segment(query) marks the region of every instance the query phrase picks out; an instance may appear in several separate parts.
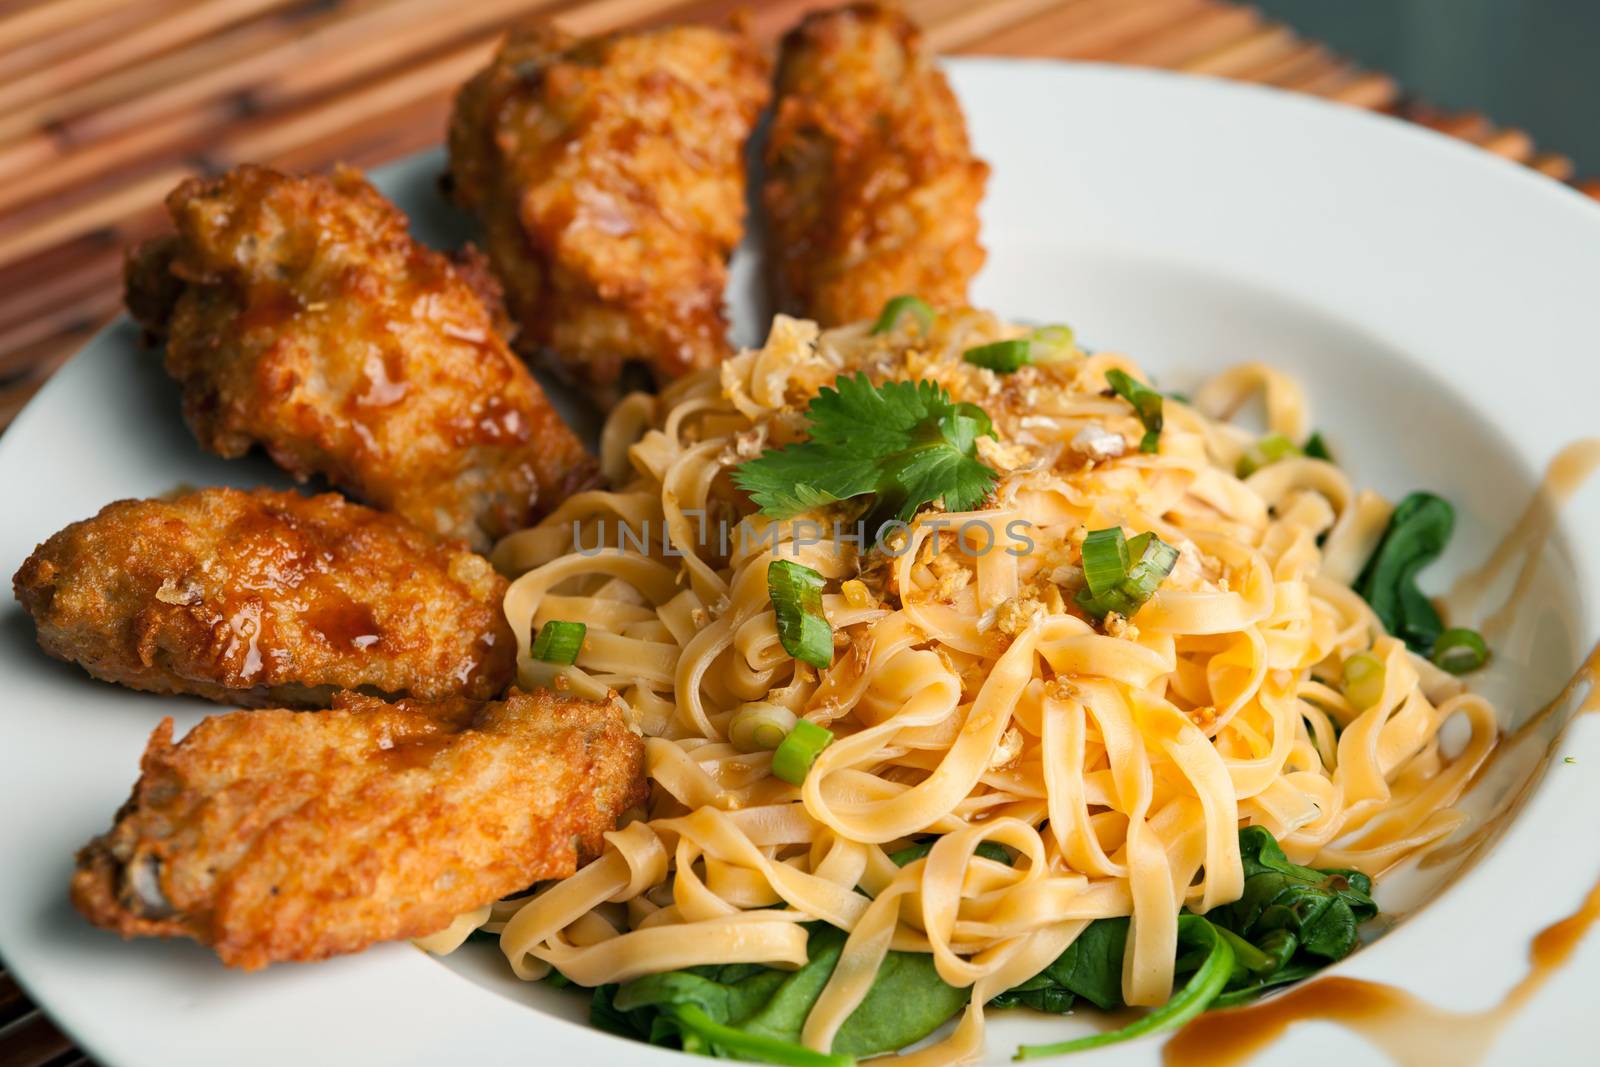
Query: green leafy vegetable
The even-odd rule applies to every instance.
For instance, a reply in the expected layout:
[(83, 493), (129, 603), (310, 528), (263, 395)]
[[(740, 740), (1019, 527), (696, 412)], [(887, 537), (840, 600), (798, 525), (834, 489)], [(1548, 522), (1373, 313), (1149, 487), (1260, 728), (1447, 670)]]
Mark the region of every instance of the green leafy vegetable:
[(943, 389), (931, 381), (893, 381), (874, 386), (864, 373), (851, 377), (841, 375), (831, 388), (823, 387), (807, 408), (810, 440), (765, 453), (734, 468), (733, 478), (765, 514), (779, 519), (836, 501), (873, 495), (871, 519), (876, 525), (894, 518), (908, 522), (922, 506), (942, 500), (948, 510), (968, 510), (980, 503), (994, 485), (998, 474), (976, 458), (976, 438), (994, 435), (989, 417), (976, 405), (954, 403)]
[(1328, 446), (1320, 431), (1314, 431), (1303, 447), (1303, 452), (1307, 457), (1322, 460), (1330, 463), (1335, 462)]
[[(1113, 612), (1129, 619), (1151, 598), (1176, 564), (1179, 554), (1178, 549), (1161, 541), (1153, 532), (1145, 532), (1126, 542), (1124, 550), (1131, 563), (1123, 575), (1098, 593), (1090, 583), (1079, 590), (1075, 600), (1079, 607), (1092, 616), (1100, 619)], [(1124, 536), (1119, 528), (1114, 528), (1108, 537), (1097, 538), (1094, 565), (1097, 571), (1105, 571), (1108, 565), (1102, 556), (1121, 555), (1113, 545)], [(1088, 554), (1091, 538), (1109, 531), (1092, 531), (1085, 541), (1085, 572), (1087, 577), (1091, 561)], [(1104, 581), (1106, 575), (1102, 574), (1095, 580)]]
[(831, 665), (833, 654), (833, 634), (822, 607), (821, 592), (825, 584), (823, 577), (815, 570), (790, 560), (774, 560), (769, 564), (767, 573), (769, 597), (773, 606), (781, 645), (790, 656), (821, 669)]
[[(804, 1023), (839, 959), (847, 935), (817, 922), (809, 926), (808, 962), (795, 972), (745, 964), (693, 968), (643, 977), (623, 985), (596, 988), (590, 1012), (597, 1028), (704, 1055), (810, 1067), (841, 1067), (856, 1058), (896, 1051), (924, 1038), (964, 1008), (970, 992), (943, 983), (929, 954), (890, 952), (861, 1004), (841, 1026), (829, 1055), (805, 1049), (799, 1042)], [(1310, 869), (1290, 863), (1267, 830), (1252, 826), (1239, 832), (1246, 887), (1240, 900), (1204, 915), (1179, 915), (1176, 972), (1182, 983), (1166, 1004), (1118, 1030), (1060, 1043), (1022, 1047), (1017, 1058), (1031, 1058), (1095, 1048), (1180, 1026), (1204, 1010), (1249, 1001), (1267, 989), (1309, 976), (1356, 947), (1358, 923), (1376, 914), (1369, 879), (1355, 871)], [(990, 1007), (1023, 1006), (1054, 1013), (1066, 1013), (1080, 998), (1105, 1011), (1123, 1007), (1121, 980), (1130, 920), (1113, 918), (1093, 921), (1059, 957), (1037, 975), (990, 1000)], [(890, 857), (902, 866), (927, 854), (936, 838), (897, 851)], [(985, 841), (977, 853), (1009, 864), (1009, 852)]]
[(828, 729), (801, 718), (773, 752), (771, 768), (775, 776), (794, 785), (802, 784), (816, 758), (835, 738)]
[(901, 295), (892, 298), (886, 303), (870, 332), (873, 336), (891, 332), (896, 329), (904, 316), (910, 314), (916, 319), (925, 334), (935, 322), (935, 313), (932, 307), (915, 295)]
[(1086, 999), (1102, 1010), (1112, 1010), (1122, 1006), (1122, 971), (1129, 921), (1126, 917), (1092, 921), (1073, 943), (1051, 964), (1033, 978), (1002, 993), (989, 1002), (995, 1007), (1022, 1006), (1057, 1014), (1069, 1012), (1078, 996)]
[(1443, 632), (1435, 642), (1429, 658), (1439, 667), (1453, 674), (1461, 674), (1482, 668), (1489, 658), (1489, 652), (1483, 637), (1477, 631), (1466, 628), (1451, 628)]
[[(938, 839), (934, 837), (888, 854), (888, 858), (898, 866), (903, 867), (915, 860), (927, 856)], [(979, 843), (974, 850), (977, 856), (1005, 864), (1010, 866), (1014, 865), (1012, 858), (1004, 847), (995, 842), (986, 840)]]
[(1179, 1027), (1206, 1009), (1222, 991), (1234, 972), (1235, 957), (1230, 942), (1204, 917), (1186, 914), (1179, 917), (1178, 936), (1180, 947), (1187, 945), (1205, 952), (1203, 960), (1186, 983), (1161, 1007), (1145, 1014), (1129, 1025), (1117, 1030), (1053, 1044), (1019, 1047), (1016, 1059), (1030, 1059), (1096, 1048)]
[(1146, 431), (1140, 443), (1140, 451), (1148, 453), (1157, 452), (1159, 445), (1159, 436), (1164, 425), (1163, 398), (1160, 393), (1118, 369), (1114, 369), (1106, 373), (1107, 381), (1113, 391), (1132, 405)]
[(1357, 871), (1340, 869), (1319, 870), (1291, 864), (1269, 832), (1254, 825), (1240, 830), (1240, 843), (1245, 879), (1244, 893), (1238, 901), (1212, 911), (1207, 917), (1282, 960), (1281, 967), (1298, 958), (1308, 964), (1312, 956), (1324, 963), (1344, 958), (1358, 945), (1358, 924), (1377, 915), (1369, 877)]
[(531, 645), (530, 654), (533, 659), (552, 663), (569, 665), (575, 663), (586, 634), (586, 623), (552, 620), (542, 626)]
[(799, 1045), (803, 1025), (838, 961), (846, 938), (843, 932), (823, 924), (811, 924), (807, 964), (793, 972), (752, 965), (695, 968), (642, 977), (624, 985), (597, 988), (591, 1006), (591, 1019), (598, 1028), (706, 1055), (742, 1058), (761, 1062), (823, 1067), (853, 1063), (855, 1058), (899, 1050), (927, 1036), (964, 1007), (970, 991), (951, 987), (939, 979), (930, 954), (890, 952), (862, 1003), (839, 1028), (831, 1054), (820, 1054)]
[(1368, 602), (1388, 633), (1403, 640), (1411, 650), (1423, 655), (1429, 654), (1444, 628), (1436, 609), (1415, 583), (1418, 572), (1442, 554), (1453, 532), (1454, 510), (1446, 501), (1430, 493), (1418, 492), (1405, 497), (1395, 509), (1383, 537), (1355, 583), (1355, 589)]

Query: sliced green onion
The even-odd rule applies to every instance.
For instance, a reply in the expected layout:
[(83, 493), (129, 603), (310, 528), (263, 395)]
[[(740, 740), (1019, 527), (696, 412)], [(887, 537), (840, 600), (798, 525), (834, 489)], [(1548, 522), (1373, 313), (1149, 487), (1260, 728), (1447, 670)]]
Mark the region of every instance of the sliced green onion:
[[(1125, 548), (1132, 562), (1123, 576), (1103, 592), (1097, 593), (1087, 584), (1077, 593), (1076, 602), (1087, 614), (1100, 618), (1114, 612), (1129, 619), (1151, 598), (1174, 567), (1179, 557), (1178, 549), (1161, 541), (1153, 532), (1145, 532), (1128, 541)], [(1086, 561), (1085, 568), (1086, 578), (1088, 566)]]
[(1003, 374), (1012, 373), (1031, 362), (1030, 353), (1031, 343), (1026, 339), (1009, 339), (967, 349), (962, 356), (966, 362)]
[(926, 302), (914, 295), (900, 295), (888, 300), (870, 332), (877, 335), (891, 332), (897, 328), (902, 318), (908, 313), (915, 317), (924, 333), (930, 330), (936, 318), (933, 308)]
[(771, 769), (775, 776), (794, 785), (802, 784), (809, 770), (818, 756), (835, 738), (828, 729), (801, 718), (773, 753)]
[(1160, 434), (1164, 423), (1162, 395), (1119, 369), (1113, 369), (1106, 373), (1107, 381), (1114, 392), (1132, 405), (1146, 431), (1140, 443), (1140, 451), (1148, 453), (1158, 452)]
[(1341, 675), (1341, 688), (1349, 702), (1356, 708), (1363, 711), (1376, 705), (1381, 701), (1385, 684), (1386, 669), (1382, 660), (1372, 652), (1361, 652), (1347, 658), (1343, 665)]
[(1241, 456), (1237, 466), (1237, 474), (1239, 478), (1246, 478), (1258, 470), (1284, 459), (1303, 454), (1301, 450), (1288, 438), (1281, 434), (1272, 433), (1261, 437)]
[(1179, 549), (1162, 541), (1152, 532), (1145, 532), (1128, 541), (1128, 551), (1133, 562), (1125, 579), (1120, 585), (1127, 587), (1132, 595), (1138, 598), (1140, 604), (1153, 595), (1163, 580), (1171, 573), (1179, 558)]
[(556, 664), (574, 664), (586, 635), (586, 623), (550, 620), (541, 627), (532, 644), (530, 654), (533, 659)]
[(1131, 562), (1125, 535), (1120, 527), (1089, 531), (1082, 545), (1082, 563), (1085, 580), (1091, 594), (1098, 595), (1105, 593), (1126, 577)]
[(1071, 328), (1065, 325), (1057, 324), (1035, 328), (1029, 336), (1031, 361), (1035, 363), (1047, 363), (1059, 361), (1067, 358), (1076, 351), (1075, 334)]
[(833, 633), (822, 610), (821, 593), (826, 581), (816, 570), (788, 560), (774, 560), (769, 566), (767, 574), (769, 595), (774, 608), (780, 642), (787, 653), (796, 659), (819, 668), (826, 668), (831, 664), (833, 655)]
[(1321, 433), (1317, 431), (1312, 433), (1303, 447), (1304, 456), (1332, 463), (1334, 459)]
[(1443, 632), (1436, 641), (1432, 650), (1431, 659), (1434, 664), (1452, 674), (1464, 674), (1481, 668), (1488, 661), (1489, 651), (1483, 638), (1477, 631), (1467, 628), (1451, 628)]
[(729, 720), (728, 733), (730, 743), (741, 752), (771, 751), (777, 749), (797, 723), (797, 716), (786, 708), (766, 701), (744, 703)]
[(1034, 329), (1025, 337), (994, 342), (965, 350), (962, 357), (965, 361), (1001, 374), (1013, 373), (1028, 364), (1048, 364), (1069, 358), (1075, 350), (1073, 330), (1063, 325), (1052, 325)]

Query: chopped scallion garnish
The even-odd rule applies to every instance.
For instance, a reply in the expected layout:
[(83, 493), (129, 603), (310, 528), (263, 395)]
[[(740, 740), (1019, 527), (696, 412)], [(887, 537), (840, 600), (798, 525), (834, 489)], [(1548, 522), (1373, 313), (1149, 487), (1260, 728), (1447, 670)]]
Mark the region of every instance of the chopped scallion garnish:
[(826, 668), (831, 664), (833, 653), (832, 629), (823, 612), (821, 594), (825, 581), (817, 571), (789, 560), (775, 560), (769, 564), (767, 575), (769, 594), (775, 613), (779, 638), (783, 648), (796, 659), (819, 668)]
[(1260, 469), (1287, 458), (1302, 455), (1301, 449), (1283, 434), (1271, 433), (1260, 438), (1242, 455), (1237, 465), (1237, 476), (1242, 479), (1248, 477)]
[(575, 663), (586, 634), (586, 623), (559, 620), (550, 620), (541, 627), (532, 644), (530, 654), (533, 659), (545, 662), (568, 665)]
[(1002, 374), (1013, 373), (1030, 362), (1030, 342), (1024, 338), (999, 341), (967, 349), (963, 355), (964, 361)]
[(1013, 373), (1025, 365), (1056, 362), (1067, 358), (1075, 351), (1073, 330), (1063, 324), (1035, 328), (1027, 336), (990, 343), (965, 350), (962, 357), (965, 361), (1001, 374)]
[(1489, 651), (1483, 637), (1475, 630), (1457, 627), (1445, 630), (1435, 642), (1431, 655), (1432, 663), (1451, 674), (1463, 674), (1482, 668), (1489, 658)]
[(1381, 701), (1386, 679), (1386, 669), (1382, 660), (1372, 652), (1361, 652), (1347, 658), (1344, 662), (1341, 673), (1341, 688), (1350, 704), (1361, 712), (1376, 705)]
[(926, 302), (914, 295), (902, 295), (892, 298), (887, 302), (871, 330), (871, 334), (877, 335), (891, 332), (896, 329), (904, 316), (909, 314), (915, 317), (924, 333), (931, 329), (936, 317), (933, 308)]
[[(1121, 576), (1098, 593), (1088, 584), (1077, 594), (1076, 603), (1089, 614), (1100, 619), (1113, 612), (1130, 619), (1153, 595), (1175, 566), (1179, 556), (1178, 549), (1161, 541), (1153, 532), (1147, 532), (1128, 540), (1122, 550), (1132, 562)], [(1103, 531), (1093, 531), (1085, 541), (1085, 550), (1096, 533), (1103, 535), (1098, 544), (1114, 543), (1122, 537), (1119, 528), (1114, 535), (1106, 536)], [(1096, 548), (1095, 556), (1108, 558), (1106, 549)], [(1085, 574), (1087, 579), (1090, 561), (1085, 553)], [(1097, 560), (1096, 569), (1102, 569), (1104, 560)], [(1103, 573), (1097, 580), (1105, 581)]]
[(797, 719), (794, 713), (779, 705), (764, 701), (743, 704), (731, 718), (728, 727), (729, 742), (740, 752), (772, 751), (776, 749), (796, 725)]
[(1126, 540), (1120, 526), (1088, 532), (1082, 547), (1082, 563), (1085, 580), (1091, 594), (1098, 595), (1105, 593), (1126, 576), (1131, 563)]
[(1113, 369), (1106, 373), (1107, 381), (1113, 391), (1132, 405), (1146, 431), (1140, 442), (1140, 452), (1151, 453), (1158, 451), (1160, 435), (1164, 422), (1162, 395), (1119, 369)]
[(1028, 337), (1031, 343), (1030, 357), (1033, 363), (1045, 363), (1064, 359), (1076, 351), (1075, 332), (1066, 325), (1056, 324), (1035, 328)]
[(794, 785), (802, 784), (816, 758), (834, 739), (834, 735), (828, 729), (801, 718), (773, 753), (771, 769), (775, 776)]

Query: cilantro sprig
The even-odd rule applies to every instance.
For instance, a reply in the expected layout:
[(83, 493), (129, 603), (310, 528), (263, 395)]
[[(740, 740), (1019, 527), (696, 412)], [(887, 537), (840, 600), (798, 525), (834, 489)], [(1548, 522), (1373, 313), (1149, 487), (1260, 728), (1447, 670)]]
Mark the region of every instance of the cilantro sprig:
[(932, 381), (891, 381), (875, 386), (865, 374), (838, 377), (832, 388), (823, 387), (808, 407), (809, 441), (766, 452), (734, 468), (733, 479), (768, 517), (781, 518), (838, 501), (872, 495), (871, 516), (876, 522), (909, 521), (922, 506), (940, 500), (949, 511), (969, 510), (979, 504), (994, 486), (998, 474), (976, 458), (976, 438), (995, 435), (989, 416), (974, 404), (953, 402), (947, 392)]

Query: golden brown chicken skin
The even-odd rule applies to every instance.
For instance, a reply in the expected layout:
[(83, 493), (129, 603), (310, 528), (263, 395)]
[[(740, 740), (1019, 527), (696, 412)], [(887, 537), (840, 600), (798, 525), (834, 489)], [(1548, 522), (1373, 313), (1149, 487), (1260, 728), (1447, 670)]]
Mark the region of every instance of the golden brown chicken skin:
[(133, 936), (185, 936), (211, 946), (226, 964), (252, 970), (278, 961), (309, 961), (360, 950), (376, 942), (422, 936), (442, 929), (456, 916), (544, 879), (564, 877), (599, 852), (622, 812), (644, 799), (643, 746), (614, 705), (514, 691), (504, 703), (417, 705), (346, 696), (334, 710), (236, 712), (207, 718), (175, 745), (170, 718), (156, 728), (143, 757), (140, 777), (111, 830), (80, 851), (71, 894), (76, 907), (96, 925)]
[(208, 489), (170, 499), (120, 501), (52, 536), (24, 563), (13, 580), (16, 597), (36, 623), (38, 640), (48, 654), (80, 665), (95, 677), (142, 690), (193, 694), (234, 705), (326, 706), (337, 689), (436, 699), (458, 696), (487, 699), (503, 693), (514, 674), (515, 641), (500, 606), (506, 586), (487, 561), (458, 542), (441, 544), (402, 519), (349, 502), (332, 493), (308, 499), (294, 493)]
[(494, 308), (481, 297), (488, 275), (473, 262), (462, 268), (410, 238), (405, 217), (354, 170), (340, 169), (330, 176), (290, 177), (262, 167), (244, 166), (215, 179), (185, 181), (167, 200), (177, 235), (155, 239), (134, 252), (128, 263), (128, 306), (138, 321), (167, 342), (166, 368), (182, 384), (185, 416), (204, 447), (233, 458), (258, 444), (298, 479), (319, 475), (369, 504), (401, 514), (432, 534), (464, 539), (477, 548), (528, 524), (594, 475), (594, 463), (495, 328)]
[(935, 306), (965, 305), (969, 283), (985, 259), (978, 238), (978, 211), (989, 169), (972, 155), (961, 109), (915, 25), (896, 9), (873, 4), (859, 4), (810, 15), (783, 39), (779, 64), (775, 112), (766, 152), (767, 178), (762, 194), (768, 218), (771, 279), (776, 308), (834, 326), (877, 316), (887, 300), (902, 294), (916, 294)]
[(627, 361), (646, 363), (660, 382), (714, 364), (730, 353), (723, 304), (728, 257), (741, 238), (745, 211), (744, 145), (769, 95), (766, 62), (747, 35), (703, 27), (679, 27), (577, 40), (542, 22), (512, 31), (489, 67), (464, 86), (456, 102), (449, 138), (453, 194), (483, 225), (488, 253), (506, 288), (508, 304), (522, 331), (519, 342), (551, 350), (572, 374), (607, 395)]

